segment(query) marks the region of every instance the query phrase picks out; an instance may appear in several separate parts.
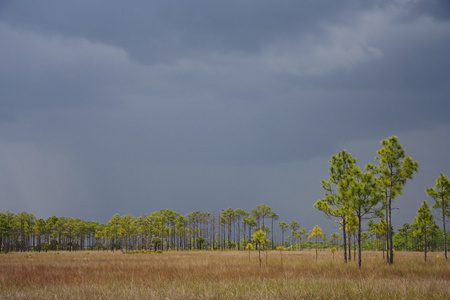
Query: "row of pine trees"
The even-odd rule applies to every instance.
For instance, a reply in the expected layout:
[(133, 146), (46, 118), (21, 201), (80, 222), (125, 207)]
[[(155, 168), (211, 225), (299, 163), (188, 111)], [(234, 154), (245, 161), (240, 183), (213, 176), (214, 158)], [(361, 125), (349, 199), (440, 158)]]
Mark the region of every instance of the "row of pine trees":
[[(69, 217), (60, 217), (52, 216), (45, 220), (41, 218), (36, 218), (32, 213), (22, 212), (15, 214), (9, 211), (0, 214), (0, 243), (2, 251), (7, 252), (11, 251), (46, 250), (75, 250), (79, 249), (126, 250), (134, 249), (145, 250), (154, 250), (233, 249), (241, 249), (242, 245), (251, 242), (253, 232), (262, 230), (269, 235), (271, 245), (275, 246), (274, 223), (279, 217), (267, 204), (256, 205), (249, 213), (240, 208), (236, 209), (229, 208), (217, 213), (212, 213), (196, 211), (183, 215), (170, 209), (162, 209), (148, 215), (144, 214), (136, 218), (132, 214), (123, 215), (115, 214), (106, 224)], [(303, 230), (295, 220), (288, 224), (284, 222), (279, 223), (283, 234), (290, 228), (293, 233), (291, 241), (296, 242)]]
[[(315, 248), (314, 243), (310, 239), (311, 235), (295, 221), (287, 223), (283, 221), (275, 223), (279, 218), (268, 205), (260, 204), (248, 212), (241, 209), (227, 209), (218, 214), (196, 211), (184, 216), (169, 209), (162, 209), (147, 215), (136, 217), (130, 214), (120, 216), (116, 213), (106, 224), (69, 217), (60, 217), (52, 216), (47, 219), (36, 218), (32, 213), (22, 212), (15, 214), (11, 212), (0, 213), (0, 243), (2, 252), (16, 251), (81, 250), (85, 249), (108, 250), (186, 250), (201, 249), (212, 250), (235, 249), (242, 250), (249, 243), (255, 243), (253, 236), (256, 231), (263, 230), (268, 238), (267, 248), (271, 249), (280, 246), (291, 249)], [(394, 236), (395, 249), (408, 251), (443, 250), (443, 229), (436, 224), (426, 202), (418, 209), (418, 214), (411, 224), (405, 222)], [(362, 246), (364, 250), (372, 250), (383, 251), (383, 257), (386, 247), (386, 221), (380, 218), (379, 223), (369, 219), (368, 230), (362, 233)], [(332, 232), (328, 240), (325, 233), (320, 232), (319, 249), (343, 249), (341, 234)], [(356, 251), (357, 239), (357, 227), (347, 225), (347, 248), (351, 260), (351, 250)], [(282, 235), (278, 237), (272, 233), (278, 228)], [(424, 232), (423, 223), (427, 225)]]

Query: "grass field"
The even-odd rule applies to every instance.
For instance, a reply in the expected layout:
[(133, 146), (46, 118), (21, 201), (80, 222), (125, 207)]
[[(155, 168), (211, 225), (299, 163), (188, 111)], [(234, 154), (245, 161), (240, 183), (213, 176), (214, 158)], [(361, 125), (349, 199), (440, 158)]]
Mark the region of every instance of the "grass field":
[(381, 252), (363, 252), (363, 267), (359, 270), (355, 261), (344, 265), (341, 258), (342, 252), (335, 253), (334, 260), (328, 251), (320, 251), (318, 261), (314, 260), (314, 251), (284, 251), (282, 264), (279, 251), (268, 252), (268, 265), (259, 266), (258, 253), (252, 250), (249, 262), (249, 253), (233, 251), (217, 252), (206, 251), (150, 253), (142, 254), (123, 254), (119, 252), (84, 252), (12, 253), (0, 255), (0, 299), (450, 299), (450, 263), (443, 260), (442, 253), (429, 253), (429, 259), (425, 264), (422, 253), (410, 253), (396, 252), (394, 265), (388, 265), (383, 261)]

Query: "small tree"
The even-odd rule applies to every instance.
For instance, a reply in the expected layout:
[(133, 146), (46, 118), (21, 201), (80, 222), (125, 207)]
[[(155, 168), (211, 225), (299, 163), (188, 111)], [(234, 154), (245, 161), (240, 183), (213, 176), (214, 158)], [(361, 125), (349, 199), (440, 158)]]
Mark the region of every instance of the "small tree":
[(424, 200), (421, 205), (417, 211), (417, 215), (414, 220), (414, 225), (416, 229), (414, 232), (414, 235), (423, 237), (424, 241), (424, 259), (426, 263), (427, 257), (428, 237), (430, 236), (431, 232), (436, 225), (434, 221), (426, 200)]
[(440, 210), (440, 216), (442, 223), (443, 233), (443, 237), (444, 257), (447, 262), (447, 248), (446, 225), (446, 218), (450, 218), (450, 179), (445, 175), (441, 173), (437, 179), (434, 187), (428, 187), (426, 190), (427, 195), (433, 198), (435, 202), (432, 207)]
[(283, 264), (283, 261), (282, 252), (286, 249), (282, 246), (278, 246), (277, 245), (276, 250), (279, 250), (280, 252), (281, 264)]
[(332, 233), (330, 237), (331, 241), (333, 245), (336, 245), (337, 243), (341, 238), (339, 234), (340, 233)]
[(260, 231), (256, 231), (252, 236), (258, 249), (259, 264), (261, 267), (262, 262), (261, 257), (261, 252), (262, 248), (266, 241), (266, 233), (262, 230), (258, 230)]
[(250, 255), (252, 248), (253, 250), (253, 245), (250, 243), (248, 243), (245, 248), (245, 249), (249, 251), (249, 263), (250, 261)]
[(322, 236), (322, 232), (321, 228), (317, 225), (315, 225), (315, 226), (309, 233), (308, 238), (310, 238), (315, 237), (316, 243), (316, 261), (318, 258), (318, 238)]
[(332, 247), (330, 250), (332, 254), (332, 258), (334, 259), (334, 254), (336, 250), (336, 247)]

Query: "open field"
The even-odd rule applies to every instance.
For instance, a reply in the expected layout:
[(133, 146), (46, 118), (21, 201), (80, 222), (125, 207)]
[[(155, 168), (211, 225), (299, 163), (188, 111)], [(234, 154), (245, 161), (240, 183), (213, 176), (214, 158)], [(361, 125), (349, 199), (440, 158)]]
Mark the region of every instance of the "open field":
[(355, 261), (344, 265), (341, 259), (341, 252), (335, 253), (334, 260), (329, 252), (320, 252), (318, 261), (314, 261), (314, 251), (283, 251), (283, 265), (278, 251), (268, 252), (268, 265), (259, 266), (257, 251), (251, 251), (251, 262), (246, 251), (239, 252), (235, 251), (216, 252), (206, 251), (150, 253), (142, 254), (123, 254), (119, 252), (84, 252), (12, 253), (0, 255), (0, 299), (318, 299), (450, 299), (450, 263), (445, 263), (442, 253), (430, 253), (428, 262), (424, 263), (422, 253), (396, 253), (394, 265), (390, 266), (383, 261), (381, 252), (363, 252), (363, 268), (359, 270)]

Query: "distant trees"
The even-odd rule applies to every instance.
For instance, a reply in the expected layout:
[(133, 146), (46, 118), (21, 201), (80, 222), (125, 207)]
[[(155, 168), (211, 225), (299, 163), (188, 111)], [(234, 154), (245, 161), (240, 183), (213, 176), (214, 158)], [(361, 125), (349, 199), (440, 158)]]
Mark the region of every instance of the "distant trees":
[(300, 226), (297, 221), (291, 221), (289, 224), (289, 226), (291, 230), (291, 243), (294, 247), (295, 243), (295, 238), (297, 235), (297, 231), (300, 227)]
[(286, 222), (282, 221), (283, 222), (279, 222), (278, 224), (281, 230), (282, 234), (281, 244), (284, 245), (285, 243), (284, 237), (284, 233), (288, 230), (289, 226)]
[(339, 234), (340, 233), (333, 233), (330, 235), (331, 243), (334, 245), (338, 243), (338, 242), (341, 238)]
[[(261, 204), (255, 206), (250, 213), (242, 209), (227, 208), (218, 214), (198, 211), (194, 211), (183, 215), (169, 209), (163, 209), (136, 217), (130, 214), (123, 215), (115, 214), (105, 223), (86, 221), (76, 218), (51, 216), (46, 220), (37, 218), (32, 214), (25, 212), (15, 214), (8, 211), (0, 214), (0, 241), (1, 251), (19, 251), (78, 250), (87, 247), (91, 249), (116, 251), (143, 250), (180, 250), (203, 249), (207, 250), (228, 249), (244, 249), (248, 243), (254, 242), (252, 236), (254, 232), (261, 230), (267, 235), (271, 233), (272, 244), (271, 248), (275, 247), (274, 223), (279, 217), (268, 205)], [(271, 220), (270, 229), (267, 225), (267, 219)]]
[(96, 222), (82, 220), (77, 218), (52, 216), (45, 220), (41, 218), (36, 218), (32, 213), (22, 212), (15, 214), (7, 211), (4, 213), (0, 213), (0, 241), (1, 251), (5, 252), (14, 251), (26, 251), (33, 250), (37, 251), (60, 250), (73, 250), (82, 249), (86, 246), (93, 247), (96, 228)]
[(404, 244), (404, 249), (407, 250), (408, 250), (408, 236), (410, 232), (411, 226), (411, 224), (404, 222), (402, 225), (402, 227), (398, 229), (399, 234), (405, 239)]

